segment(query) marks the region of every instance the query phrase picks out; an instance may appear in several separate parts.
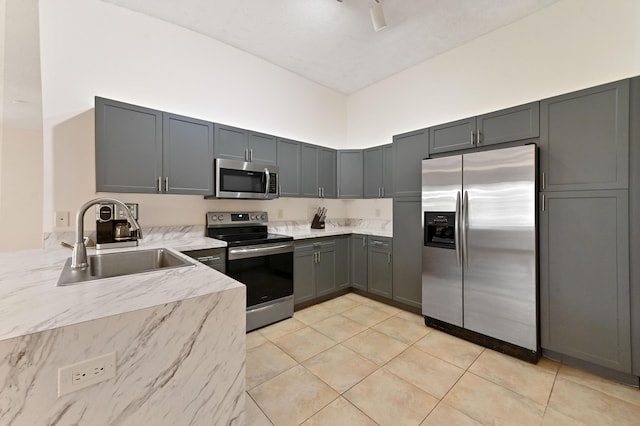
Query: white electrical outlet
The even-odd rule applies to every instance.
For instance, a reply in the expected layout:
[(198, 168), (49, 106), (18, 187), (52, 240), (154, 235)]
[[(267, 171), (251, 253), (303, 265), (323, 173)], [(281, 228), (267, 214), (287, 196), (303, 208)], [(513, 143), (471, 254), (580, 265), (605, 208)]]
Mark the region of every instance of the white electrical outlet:
[(115, 355), (115, 351), (107, 354), (103, 355), (74, 364), (59, 368), (58, 371), (58, 397), (109, 379), (114, 377), (116, 372)]
[(69, 225), (69, 220), (70, 212), (66, 211), (58, 211), (56, 212), (55, 213), (55, 226), (58, 227), (68, 227)]

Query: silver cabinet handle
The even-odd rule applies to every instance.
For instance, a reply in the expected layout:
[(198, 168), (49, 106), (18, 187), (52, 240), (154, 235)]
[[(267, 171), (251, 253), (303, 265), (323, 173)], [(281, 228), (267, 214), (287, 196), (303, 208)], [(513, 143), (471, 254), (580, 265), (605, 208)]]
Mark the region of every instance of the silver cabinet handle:
[(473, 145), (475, 141), (475, 136), (473, 131), (471, 131), (470, 134), (470, 144)]
[(321, 253), (319, 252), (317, 252), (318, 263), (322, 262), (321, 261)]
[(318, 189), (318, 197), (321, 197), (321, 190), (319, 186)]
[(169, 179), (167, 175), (165, 178), (165, 192), (168, 192), (169, 190)]
[(543, 194), (541, 194), (541, 209), (543, 212), (546, 211), (546, 196), (543, 192)]
[(460, 235), (460, 225), (461, 217), (460, 213), (461, 207), (461, 196), (460, 191), (457, 192), (456, 201), (455, 220), (454, 231), (455, 247), (456, 253), (457, 265), (461, 267), (461, 249), (460, 244), (461, 246)]
[(163, 177), (159, 176), (157, 182), (157, 192), (161, 192), (162, 190), (161, 186), (162, 182), (162, 178)]
[(468, 234), (467, 236), (468, 228), (468, 216), (469, 202), (468, 191), (465, 191), (463, 200), (462, 205), (462, 239), (463, 245), (462, 250), (463, 258), (463, 262), (466, 267), (468, 267), (469, 258), (468, 249)]
[(249, 161), (252, 162), (253, 160), (253, 154), (252, 149), (249, 149)]
[(477, 143), (479, 146), (482, 142), (482, 134), (480, 130), (477, 130), (477, 135), (476, 137)]
[(271, 181), (270, 173), (268, 168), (265, 168), (264, 171), (266, 179), (266, 185), (265, 194), (265, 198), (268, 198), (270, 186), (270, 179)]
[(544, 190), (546, 186), (546, 179), (545, 172), (541, 172), (541, 189), (543, 189)]
[(249, 151), (246, 147), (245, 149), (245, 161), (248, 162), (249, 160)]

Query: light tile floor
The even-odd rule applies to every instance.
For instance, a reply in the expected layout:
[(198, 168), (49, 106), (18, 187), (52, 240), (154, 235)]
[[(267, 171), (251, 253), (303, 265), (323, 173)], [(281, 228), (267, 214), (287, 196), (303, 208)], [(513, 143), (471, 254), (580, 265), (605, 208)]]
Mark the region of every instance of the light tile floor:
[(585, 372), (545, 359), (533, 365), (456, 338), (425, 326), (423, 317), (350, 293), (340, 297), (295, 313), (294, 317), (247, 335), (247, 425), (469, 425), (492, 424), (535, 425), (640, 425), (640, 390), (603, 379)]

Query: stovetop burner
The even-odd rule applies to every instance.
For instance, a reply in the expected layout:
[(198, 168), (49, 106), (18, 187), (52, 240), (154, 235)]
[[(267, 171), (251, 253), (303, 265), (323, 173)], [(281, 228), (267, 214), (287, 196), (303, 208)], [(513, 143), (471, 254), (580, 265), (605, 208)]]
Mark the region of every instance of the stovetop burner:
[(240, 213), (232, 212), (209, 212), (207, 215), (207, 236), (213, 238), (225, 241), (229, 247), (235, 247), (245, 245), (252, 245), (292, 241), (293, 237), (284, 235), (269, 233), (267, 225), (268, 220), (268, 216), (266, 212), (244, 212)]

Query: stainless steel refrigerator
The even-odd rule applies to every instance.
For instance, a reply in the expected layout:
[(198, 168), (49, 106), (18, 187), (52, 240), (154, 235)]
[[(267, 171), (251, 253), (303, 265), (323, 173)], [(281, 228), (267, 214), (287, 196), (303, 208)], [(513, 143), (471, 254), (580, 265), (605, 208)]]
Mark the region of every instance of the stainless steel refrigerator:
[(424, 240), (422, 258), (422, 310), (427, 324), (495, 349), (535, 362), (539, 352), (538, 334), (537, 297), (538, 291), (536, 225), (536, 181), (537, 169), (535, 144), (425, 160), (422, 163), (422, 200)]

